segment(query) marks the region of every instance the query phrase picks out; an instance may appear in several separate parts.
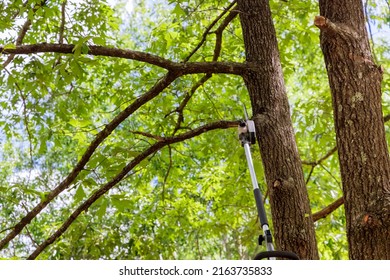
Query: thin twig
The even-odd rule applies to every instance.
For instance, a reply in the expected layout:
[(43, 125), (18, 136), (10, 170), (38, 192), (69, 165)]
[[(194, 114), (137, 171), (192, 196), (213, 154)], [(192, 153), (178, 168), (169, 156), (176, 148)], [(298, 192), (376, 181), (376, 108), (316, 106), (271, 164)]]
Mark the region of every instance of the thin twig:
[(66, 19), (65, 14), (66, 16), (66, 10), (67, 0), (64, 0), (61, 6), (61, 22), (59, 30), (59, 44), (63, 44), (64, 38), (64, 34)]
[(14, 228), (15, 227), (10, 227), (0, 230), (0, 234), (4, 232), (8, 231)]
[(326, 155), (325, 155), (321, 158), (319, 160), (310, 162), (311, 161), (302, 161), (302, 164), (312, 166), (316, 166), (318, 165), (335, 153), (337, 151), (337, 147), (333, 147), (331, 150), (326, 153)]
[(203, 256), (200, 248), (199, 239), (199, 229), (196, 234), (196, 245), (199, 257), (198, 259), (201, 260), (203, 259)]
[(29, 227), (26, 227), (26, 231), (27, 235), (35, 246), (38, 246), (39, 245), (38, 242), (36, 242), (34, 238), (32, 236), (28, 228)]
[(263, 203), (265, 206), (266, 202), (266, 201), (268, 197), (269, 193), (269, 189), (267, 188), (263, 198)]
[(315, 168), (315, 165), (314, 165), (310, 167), (312, 168), (311, 169), (305, 183), (307, 185), (310, 180), (312, 174)]
[(163, 139), (164, 138), (156, 135), (154, 135), (150, 133), (138, 131), (128, 131), (131, 133), (144, 136), (150, 138), (154, 139), (158, 141), (162, 141)]
[(333, 172), (331, 172), (321, 163), (318, 165), (323, 168), (335, 181), (340, 187), (341, 185), (341, 184), (338, 180), (332, 173)]
[(225, 8), (223, 12), (216, 18), (214, 20), (206, 29), (203, 34), (201, 40), (198, 44), (192, 51), (183, 61), (184, 62), (188, 62), (193, 55), (197, 52), (204, 43), (205, 42), (207, 37), (211, 30), (224, 15), (235, 5), (236, 1), (237, 0), (235, 0), (226, 8)]
[(387, 4), (390, 11), (390, 1), (389, 0), (385, 0), (385, 1)]
[[(14, 13), (14, 15), (10, 18), (15, 19), (20, 13), (21, 9), (18, 9), (18, 11)], [(28, 5), (28, 0), (24, 1), (26, 2), (23, 2), (22, 7), (26, 7), (27, 3)]]
[(170, 172), (173, 165), (172, 154), (172, 150), (171, 145), (168, 145), (169, 157), (169, 163), (168, 168), (164, 177), (164, 179), (162, 187), (162, 200), (164, 203), (165, 199), (165, 188)]

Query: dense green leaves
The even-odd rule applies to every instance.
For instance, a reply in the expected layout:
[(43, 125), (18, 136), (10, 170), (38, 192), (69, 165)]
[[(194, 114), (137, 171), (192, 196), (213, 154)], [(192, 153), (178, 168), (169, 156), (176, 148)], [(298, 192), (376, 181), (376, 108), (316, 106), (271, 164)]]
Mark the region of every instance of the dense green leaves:
[[(96, 135), (121, 111), (151, 88), (166, 72), (162, 69), (143, 63), (122, 59), (87, 55), (89, 44), (111, 46), (149, 52), (174, 61), (184, 61), (205, 35), (205, 42), (189, 61), (213, 61), (217, 28), (226, 15), (207, 34), (203, 33), (230, 2), (224, 1), (135, 1), (133, 11), (127, 12), (120, 0), (114, 7), (103, 1), (63, 1), (57, 0), (40, 5), (41, 1), (3, 1), (0, 5), (0, 43), (5, 50), (16, 48), (19, 31), (28, 18), (32, 22), (21, 41), (25, 44), (63, 42), (74, 44), (73, 54), (41, 54), (17, 55), (0, 71), (0, 104), (2, 113), (0, 117), (0, 240), (31, 209), (68, 175)], [(82, 213), (63, 235), (39, 256), (43, 259), (203, 259), (249, 259), (259, 250), (256, 239), (260, 232), (244, 155), (234, 129), (210, 132), (190, 140), (165, 147), (139, 163), (124, 179)], [(203, 82), (204, 74), (181, 76), (155, 98), (145, 104), (117, 127), (97, 149), (70, 187), (53, 201), (0, 254), (4, 258), (25, 258), (60, 226), (78, 206), (123, 169), (125, 165), (163, 137), (176, 135), (216, 120), (237, 120), (243, 117), (241, 103), (250, 104), (242, 78), (235, 76), (214, 74)], [(331, 102), (317, 31), (311, 24), (317, 12), (317, 1), (271, 1), (294, 125), (313, 212), (319, 211), (341, 196), (339, 168), (336, 152), (319, 162), (335, 145)], [(316, 223), (318, 245), (322, 259), (345, 259), (347, 255), (344, 214), (342, 207)], [(239, 21), (236, 17), (224, 30), (219, 61), (245, 61)], [(368, 1), (369, 19), (377, 34), (388, 22), (390, 12), (383, 3)], [(377, 61), (388, 69), (389, 41), (377, 35), (373, 45)], [(383, 87), (383, 114), (389, 114), (389, 76), (385, 71)], [(253, 154), (262, 191), (266, 194), (260, 155), (255, 147)], [(65, 2), (66, 14), (62, 32), (62, 6)], [(3, 64), (9, 56), (2, 54), (1, 59)]]

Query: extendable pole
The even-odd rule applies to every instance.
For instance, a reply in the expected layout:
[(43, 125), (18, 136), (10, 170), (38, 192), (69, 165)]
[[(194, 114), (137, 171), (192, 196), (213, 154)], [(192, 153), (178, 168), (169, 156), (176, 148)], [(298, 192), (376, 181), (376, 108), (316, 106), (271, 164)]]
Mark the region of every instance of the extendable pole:
[[(267, 251), (258, 253), (254, 259), (259, 260), (267, 258), (270, 260), (276, 260), (277, 257), (281, 258), (285, 258), (293, 260), (299, 260), (299, 257), (295, 253), (286, 251), (275, 251), (272, 239), (272, 235), (269, 226), (264, 206), (262, 195), (258, 185), (251, 154), (250, 148), (250, 144), (254, 144), (254, 126), (253, 121), (248, 120), (239, 124), (239, 137), (244, 148), (252, 182), (254, 195), (255, 197), (258, 214), (263, 232), (263, 234), (259, 238), (259, 244), (265, 241)], [(246, 125), (249, 123), (251, 125)], [(253, 128), (249, 127), (253, 126)]]
[[(261, 241), (264, 240), (266, 245), (267, 251), (274, 251), (274, 247), (272, 241), (272, 236), (269, 227), (268, 221), (264, 207), (262, 195), (260, 189), (259, 189), (257, 180), (252, 159), (251, 155), (250, 146), (248, 142), (243, 144), (250, 173), (252, 183), (253, 187), (254, 196), (255, 196), (257, 210), (261, 225), (264, 235)], [(271, 260), (275, 260), (277, 258), (268, 258)]]
[(298, 260), (299, 258), (295, 253), (286, 251), (275, 251), (273, 243), (271, 231), (270, 231), (262, 196), (257, 180), (252, 159), (250, 148), (250, 144), (255, 144), (256, 140), (255, 135), (255, 128), (254, 121), (249, 120), (245, 106), (244, 107), (245, 121), (241, 121), (238, 127), (238, 131), (239, 139), (241, 143), (244, 148), (252, 183), (256, 204), (258, 215), (263, 232), (263, 235), (259, 235), (259, 244), (261, 245), (264, 240), (267, 251), (258, 253), (254, 259), (257, 260), (267, 258), (270, 260), (276, 260), (276, 257), (290, 259), (294, 260)]

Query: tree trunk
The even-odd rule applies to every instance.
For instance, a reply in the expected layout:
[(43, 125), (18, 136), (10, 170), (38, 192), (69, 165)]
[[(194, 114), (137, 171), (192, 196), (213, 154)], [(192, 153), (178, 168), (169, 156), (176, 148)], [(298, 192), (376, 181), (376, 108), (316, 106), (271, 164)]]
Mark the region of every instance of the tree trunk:
[(268, 0), (241, 0), (237, 2), (243, 32), (247, 61), (258, 66), (256, 70), (244, 77), (251, 99), (254, 120), (256, 125), (257, 138), (264, 166), (266, 179), (270, 197), (273, 224), (277, 249), (296, 252), (301, 259), (318, 259), (318, 254), (312, 217), (300, 159), (296, 144), (284, 82), (277, 43), (275, 30), (273, 24)]
[(382, 69), (374, 64), (365, 27), (363, 8), (361, 0), (320, 0), (320, 15), (315, 20), (315, 25), (321, 29), (321, 46), (324, 55), (332, 97), (337, 142), (344, 196), (349, 250), (349, 258), (354, 259), (390, 259), (390, 160), (386, 140), (381, 105), (381, 91)]

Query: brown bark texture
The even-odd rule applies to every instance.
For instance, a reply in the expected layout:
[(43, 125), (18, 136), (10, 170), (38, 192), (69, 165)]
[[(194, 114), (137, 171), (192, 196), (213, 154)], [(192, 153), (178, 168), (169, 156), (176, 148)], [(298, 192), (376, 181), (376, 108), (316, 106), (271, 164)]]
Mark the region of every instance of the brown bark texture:
[(277, 43), (275, 30), (273, 24), (268, 0), (242, 0), (237, 2), (243, 33), (247, 62), (256, 65), (256, 70), (251, 70), (244, 78), (247, 87), (250, 95), (257, 136), (269, 191), (275, 241), (277, 249), (295, 252), (302, 259), (318, 259), (318, 253), (312, 217), (300, 159), (296, 144), (284, 82)]
[(365, 26), (363, 7), (361, 0), (320, 0), (320, 16), (316, 17), (315, 24), (321, 31), (321, 47), (323, 52), (331, 90), (338, 151), (344, 196), (350, 259), (390, 259), (390, 160), (385, 135), (381, 104), (381, 93), (382, 69), (374, 63)]

